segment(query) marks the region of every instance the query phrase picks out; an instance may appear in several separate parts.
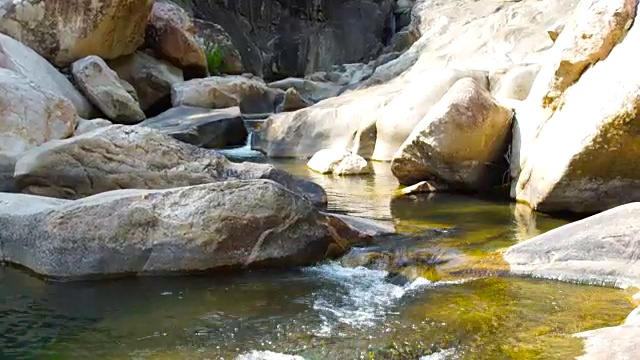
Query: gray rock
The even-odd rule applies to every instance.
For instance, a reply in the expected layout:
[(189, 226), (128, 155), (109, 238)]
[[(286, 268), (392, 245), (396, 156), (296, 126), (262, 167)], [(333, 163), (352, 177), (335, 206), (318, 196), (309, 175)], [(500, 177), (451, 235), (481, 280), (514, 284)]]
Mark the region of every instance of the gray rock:
[(304, 195), (316, 204), (326, 204), (326, 194), (320, 185), (294, 177), (288, 173), (271, 165), (247, 163), (232, 163), (216, 151), (204, 149), (176, 140), (153, 129), (137, 126), (113, 125), (62, 141), (51, 141), (26, 153), (16, 164), (15, 175), (17, 185), (23, 193), (71, 199), (76, 199), (107, 191), (121, 189), (161, 189), (238, 179), (269, 179), (281, 183), (291, 190)]
[(0, 194), (0, 260), (26, 267), (39, 274), (51, 277), (72, 279), (92, 276), (141, 275), (244, 268), (297, 266), (311, 264), (322, 260), (329, 255), (338, 255), (349, 249), (349, 242), (332, 227), (339, 219), (330, 220), (304, 199), (271, 180), (248, 180), (223, 182), (163, 190), (142, 190), (134, 189), (113, 191), (74, 201), (54, 199), (22, 194)]
[(288, 78), (267, 84), (273, 88), (279, 89), (285, 91), (291, 88), (295, 89), (301, 96), (314, 102), (318, 102), (331, 97), (337, 96), (342, 88), (342, 86), (336, 83), (328, 82), (315, 81), (311, 79), (292, 78)]
[(91, 120), (79, 119), (76, 128), (74, 132), (74, 136), (82, 135), (83, 134), (100, 128), (109, 126), (113, 124), (109, 121), (105, 119), (93, 119)]
[(575, 334), (575, 337), (582, 338), (585, 342), (585, 354), (575, 359), (580, 360), (600, 360), (607, 359), (632, 360), (637, 358), (640, 353), (640, 307), (629, 314), (624, 324), (618, 326), (598, 329)]
[(128, 84), (124, 85), (116, 72), (109, 68), (107, 64), (100, 58), (96, 56), (89, 56), (72, 63), (71, 70), (74, 78), (77, 85), (89, 99), (95, 105), (108, 117), (113, 121), (126, 124), (135, 124), (145, 119), (145, 115), (140, 108), (136, 98), (129, 93), (135, 90)]
[(505, 260), (510, 264), (512, 273), (569, 281), (614, 285), (619, 286), (640, 285), (640, 259), (638, 252), (640, 245), (640, 203), (630, 203), (561, 227), (509, 248), (504, 255)]
[(147, 119), (138, 125), (156, 129), (177, 139), (194, 145), (209, 148), (218, 148), (245, 145), (248, 134), (238, 107), (222, 109), (209, 109), (185, 106), (181, 106), (171, 109), (153, 118)]
[(16, 157), (10, 154), (0, 152), (0, 192), (16, 192), (17, 190), (14, 180), (14, 173), (15, 165), (17, 161)]

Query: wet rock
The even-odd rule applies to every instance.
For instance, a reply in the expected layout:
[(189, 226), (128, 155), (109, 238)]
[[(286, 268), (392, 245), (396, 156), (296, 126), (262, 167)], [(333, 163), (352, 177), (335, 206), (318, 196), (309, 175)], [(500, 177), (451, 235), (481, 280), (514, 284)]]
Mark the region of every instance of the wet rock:
[(79, 119), (76, 128), (74, 132), (74, 136), (82, 135), (83, 134), (100, 128), (109, 126), (114, 124), (109, 121), (105, 119), (93, 119), (91, 120)]
[(277, 98), (285, 93), (284, 92), (267, 86), (262, 82), (241, 76), (230, 76), (222, 77), (214, 76), (202, 79), (197, 79), (175, 84), (172, 89), (172, 103), (174, 107), (182, 105), (209, 108), (225, 108), (239, 106), (242, 113), (274, 113)]
[(186, 79), (207, 77), (209, 75), (206, 56), (204, 50), (201, 45), (197, 42), (195, 37), (196, 29), (188, 14), (181, 7), (169, 2), (155, 2), (146, 29), (145, 45), (154, 51), (156, 57), (166, 60), (183, 70)]
[(75, 81), (78, 86), (95, 105), (111, 120), (119, 123), (130, 124), (135, 124), (145, 119), (145, 115), (140, 108), (136, 98), (130, 94), (131, 90), (135, 95), (135, 90), (128, 83), (125, 87), (115, 71), (109, 68), (107, 64), (100, 58), (96, 56), (89, 56), (72, 63), (71, 70)]
[(318, 152), (311, 158), (307, 164), (309, 168), (317, 172), (324, 174), (332, 173), (336, 175), (354, 175), (371, 173), (372, 170), (370, 164), (363, 158), (356, 154), (353, 154), (344, 150), (326, 149)]
[(17, 161), (17, 156), (6, 153), (0, 152), (0, 192), (16, 192), (17, 190), (14, 180), (14, 174), (15, 164)]
[(576, 358), (577, 360), (620, 359), (634, 359), (640, 352), (640, 343), (638, 340), (640, 336), (640, 307), (629, 314), (625, 322), (619, 326), (597, 329), (576, 334), (573, 336), (583, 339), (585, 343), (585, 354)]
[[(640, 26), (634, 25), (623, 39), (606, 58), (584, 72), (579, 81), (563, 94), (563, 106), (535, 131), (538, 136), (526, 147), (525, 136), (534, 130), (528, 127), (526, 113), (518, 116), (518, 121), (514, 136), (513, 151), (525, 156), (512, 158), (512, 166), (522, 164), (522, 170), (518, 173), (512, 169), (512, 174), (517, 174), (517, 181), (513, 182), (512, 196), (538, 210), (544, 212), (567, 211), (589, 213), (605, 210), (628, 202), (640, 200), (640, 171), (636, 165), (640, 152), (638, 144), (640, 95), (637, 90), (640, 85), (640, 75), (633, 70), (640, 58), (636, 45), (640, 38)], [(566, 29), (557, 42), (571, 31)]]
[(640, 222), (636, 220), (640, 217), (640, 203), (631, 203), (561, 227), (511, 247), (505, 252), (504, 257), (514, 273), (570, 281), (582, 282), (594, 284), (612, 284), (618, 286), (640, 285), (640, 262), (637, 255), (637, 250), (640, 246)]
[(114, 125), (61, 141), (51, 141), (25, 154), (16, 164), (15, 175), (18, 186), (24, 193), (62, 198), (76, 199), (116, 189), (160, 189), (194, 185), (227, 180), (268, 179), (281, 183), (291, 190), (307, 197), (315, 204), (326, 204), (326, 194), (320, 185), (295, 177), (268, 164), (232, 163), (219, 153), (178, 141), (153, 129), (137, 126)]
[(0, 151), (18, 155), (33, 147), (54, 139), (62, 139), (72, 135), (76, 124), (77, 114), (74, 106), (69, 100), (57, 94), (47, 91), (25, 77), (7, 69), (0, 69), (0, 94), (2, 94), (2, 101), (0, 101)]
[(314, 102), (318, 102), (331, 97), (337, 96), (343, 86), (330, 82), (323, 82), (310, 79), (292, 78), (288, 78), (279, 81), (268, 83), (270, 87), (286, 91), (291, 88), (295, 89), (301, 96)]
[(311, 106), (312, 104), (303, 98), (300, 93), (299, 94), (295, 88), (289, 88), (284, 95), (284, 99), (282, 105), (282, 111), (288, 112), (290, 111), (294, 111)]
[(226, 74), (239, 75), (244, 72), (244, 68), (241, 55), (228, 33), (219, 25), (208, 21), (194, 19), (194, 24), (196, 28), (197, 37), (196, 38), (200, 44), (205, 50), (216, 51), (220, 57), (221, 65), (220, 71)]
[(70, 81), (46, 60), (30, 48), (15, 40), (3, 34), (0, 34), (0, 68), (4, 68), (15, 72), (38, 84), (42, 88), (56, 94), (61, 95), (71, 101), (76, 109), (77, 113), (82, 117), (88, 118), (92, 115), (93, 109), (91, 104), (73, 85)]
[(238, 107), (222, 109), (209, 109), (185, 106), (181, 106), (171, 109), (153, 118), (147, 119), (138, 125), (155, 129), (176, 139), (198, 146), (209, 148), (218, 148), (245, 145), (248, 134), (242, 116)]
[(91, 55), (96, 55), (104, 59), (111, 59), (133, 53), (144, 40), (145, 27), (153, 4), (153, 0), (128, 0), (75, 2), (66, 0), (17, 0), (15, 1), (5, 1), (0, 4), (0, 32), (4, 33), (28, 46), (57, 66), (66, 66), (79, 59)]
[(133, 86), (138, 96), (141, 109), (144, 111), (150, 111), (154, 112), (158, 109), (166, 110), (171, 104), (171, 89), (173, 85), (184, 81), (182, 70), (175, 67), (169, 63), (154, 58), (141, 51), (138, 51), (131, 55), (108, 62), (109, 67), (113, 69), (121, 79), (125, 80)]
[(123, 275), (140, 275), (240, 268), (298, 266), (312, 264), (325, 259), (328, 248), (348, 246), (348, 239), (340, 238), (325, 217), (308, 201), (269, 179), (223, 182), (163, 190), (117, 190), (74, 201), (53, 199), (21, 194), (0, 194), (0, 239), (3, 245), (0, 255), (2, 261), (22, 265), (41, 275), (59, 278), (97, 277)]
[(400, 192), (404, 195), (416, 194), (423, 193), (427, 193), (444, 192), (449, 190), (449, 186), (445, 183), (440, 183), (433, 181), (421, 181), (413, 185), (403, 188)]
[(506, 149), (508, 137), (511, 127), (512, 111), (498, 104), (484, 88), (470, 77), (458, 81), (451, 88), (421, 121), (395, 155), (390, 168), (401, 184), (408, 185), (427, 180), (448, 184), (451, 189), (472, 190), (485, 189), (499, 181), (504, 170), (499, 167), (503, 154)]
[(365, 218), (358, 217), (340, 214), (331, 214), (331, 216), (336, 217), (343, 221), (351, 227), (357, 230), (358, 232), (369, 235), (374, 237), (389, 234), (395, 233), (395, 229), (393, 225), (378, 221)]

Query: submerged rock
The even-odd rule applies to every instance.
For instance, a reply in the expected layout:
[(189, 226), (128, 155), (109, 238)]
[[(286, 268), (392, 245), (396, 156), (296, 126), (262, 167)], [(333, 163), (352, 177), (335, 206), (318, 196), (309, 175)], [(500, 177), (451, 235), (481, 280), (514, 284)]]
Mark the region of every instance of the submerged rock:
[(297, 178), (271, 165), (248, 163), (232, 163), (216, 151), (203, 149), (174, 139), (153, 129), (137, 126), (113, 125), (62, 141), (52, 141), (25, 154), (16, 164), (15, 177), (19, 188), (25, 193), (71, 199), (76, 199), (107, 191), (121, 189), (161, 189), (201, 184), (226, 180), (269, 179), (282, 184), (291, 190), (307, 197), (315, 204), (326, 204), (326, 194), (320, 186), (312, 182)]
[(117, 190), (74, 201), (47, 198), (21, 194), (0, 194), (0, 260), (24, 266), (41, 275), (59, 278), (72, 278), (92, 276), (138, 275), (241, 268), (298, 266), (312, 264), (322, 260), (331, 253), (338, 254), (349, 249), (349, 239), (342, 238), (333, 228), (330, 221), (305, 199), (270, 180), (251, 180), (247, 181), (230, 181), (164, 190)]
[(561, 227), (511, 247), (503, 255), (513, 273), (568, 281), (611, 284), (618, 286), (640, 286), (640, 259), (637, 254), (640, 244), (640, 203), (631, 203)]
[(147, 119), (138, 125), (156, 129), (177, 139), (198, 146), (209, 148), (218, 148), (245, 145), (248, 135), (242, 116), (238, 107), (223, 109), (209, 109), (185, 106), (180, 106), (171, 109), (153, 118)]

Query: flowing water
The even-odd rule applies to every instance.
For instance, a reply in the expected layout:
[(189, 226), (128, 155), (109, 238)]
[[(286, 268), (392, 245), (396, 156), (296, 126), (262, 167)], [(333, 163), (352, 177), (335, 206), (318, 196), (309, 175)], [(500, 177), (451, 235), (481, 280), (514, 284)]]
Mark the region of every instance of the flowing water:
[[(580, 354), (582, 343), (571, 337), (572, 333), (620, 323), (632, 309), (630, 291), (509, 277), (491, 277), (471, 272), (462, 276), (441, 278), (415, 277), (403, 283), (390, 282), (386, 270), (342, 266), (335, 261), (308, 268), (285, 271), (254, 271), (230, 276), (152, 277), (90, 282), (56, 283), (46, 282), (11, 267), (0, 267), (0, 359), (230, 359), (253, 350), (265, 350), (317, 359), (566, 359)], [(394, 225), (399, 232), (417, 234), (431, 228), (453, 229), (442, 236), (408, 244), (390, 243), (387, 247), (437, 248), (464, 259), (463, 267), (477, 259), (493, 259), (495, 251), (567, 222), (534, 214), (507, 202), (448, 195), (393, 197), (398, 185), (386, 164), (375, 164), (376, 176), (338, 178), (310, 173), (301, 161), (282, 161), (277, 165), (321, 184), (328, 191), (331, 211), (372, 218)], [(253, 155), (238, 151), (237, 157)]]

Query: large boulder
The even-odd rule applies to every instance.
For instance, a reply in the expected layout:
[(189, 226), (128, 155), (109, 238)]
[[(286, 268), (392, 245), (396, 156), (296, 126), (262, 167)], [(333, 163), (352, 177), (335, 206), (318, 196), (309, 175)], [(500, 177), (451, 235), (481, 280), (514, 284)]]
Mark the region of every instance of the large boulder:
[(116, 0), (110, 1), (100, 0), (79, 2), (64, 0), (16, 0), (0, 2), (0, 31), (30, 47), (57, 66), (66, 66), (79, 59), (89, 55), (96, 55), (107, 60), (133, 53), (144, 41), (145, 28), (154, 0)]
[[(566, 91), (581, 78), (582, 74), (595, 64), (605, 59), (611, 51), (624, 37), (635, 16), (637, 4), (636, 0), (582, 0), (558, 36), (553, 47), (546, 55), (542, 62), (542, 67), (532, 86), (531, 90), (525, 102), (519, 106), (514, 128), (511, 163), (511, 176), (517, 179), (528, 158), (534, 151), (533, 146), (539, 133), (556, 111), (562, 108), (567, 100)], [(516, 196), (513, 188), (511, 196)]]
[(98, 108), (111, 120), (119, 123), (130, 124), (134, 124), (140, 122), (146, 117), (141, 109), (136, 96), (132, 96), (131, 91), (112, 69), (101, 58), (92, 55), (76, 61), (72, 64), (71, 69), (74, 79), (77, 85)]
[(392, 15), (393, 0), (359, 0), (355, 1), (307, 0), (296, 1), (295, 5), (277, 0), (253, 1), (231, 0), (226, 1), (206, 0), (183, 0), (179, 1), (197, 18), (206, 20), (220, 25), (230, 36), (241, 55), (245, 70), (269, 79), (293, 76), (299, 77), (320, 70), (328, 70), (335, 64), (352, 63), (375, 58), (386, 44), (384, 34), (395, 31), (388, 25)]
[(575, 334), (574, 336), (583, 339), (585, 343), (585, 354), (575, 359), (580, 360), (590, 360), (613, 359), (629, 360), (634, 359), (640, 354), (640, 321), (640, 308), (638, 308), (630, 313), (623, 324), (618, 326), (598, 329)]
[(45, 90), (25, 77), (7, 69), (0, 69), (0, 93), (2, 97), (0, 104), (0, 152), (7, 152), (13, 154), (20, 154), (33, 147), (54, 139), (62, 139), (72, 135), (76, 125), (77, 115), (75, 108), (69, 100), (55, 93)]
[(242, 76), (214, 76), (202, 79), (197, 79), (175, 84), (172, 89), (172, 106), (179, 106), (183, 105), (207, 108), (225, 108), (239, 106), (242, 113), (274, 113), (278, 100), (283, 98), (284, 91), (268, 87), (262, 82)]
[(281, 105), (281, 111), (287, 112), (299, 110), (307, 107), (313, 105), (309, 101), (304, 98), (295, 88), (290, 88), (285, 92), (283, 101)]
[[(640, 104), (640, 74), (633, 70), (640, 59), (636, 44), (640, 41), (640, 27), (636, 23), (621, 42), (612, 50), (608, 57), (587, 70), (576, 83), (563, 94), (563, 105), (538, 131), (538, 135), (530, 146), (526, 160), (512, 191), (512, 196), (538, 210), (546, 212), (567, 211), (591, 213), (604, 210), (633, 201), (640, 201), (640, 171), (636, 165), (640, 154), (639, 134), (640, 125), (638, 121)], [(566, 28), (557, 41), (568, 33)]]
[(146, 30), (146, 46), (154, 51), (156, 57), (167, 60), (183, 70), (186, 79), (205, 77), (209, 75), (206, 56), (203, 48), (195, 37), (196, 29), (188, 14), (181, 8), (170, 2), (165, 2), (155, 1)]
[(640, 244), (640, 203), (630, 203), (561, 227), (511, 247), (505, 252), (504, 257), (511, 267), (513, 273), (576, 282), (622, 286), (640, 286), (640, 259), (638, 255)]
[(155, 58), (141, 51), (138, 51), (131, 55), (119, 58), (108, 62), (109, 67), (117, 73), (120, 79), (124, 80), (133, 86), (136, 91), (139, 100), (140, 106), (143, 111), (157, 112), (158, 109), (165, 110), (171, 106), (171, 89), (174, 84), (184, 81), (183, 73), (181, 69), (175, 67), (169, 63)]
[(220, 65), (220, 69), (213, 70), (220, 70), (226, 74), (240, 75), (244, 72), (244, 68), (241, 55), (228, 33), (219, 25), (208, 21), (194, 19), (194, 23), (196, 30), (196, 39), (205, 50), (207, 56), (219, 56)]
[(450, 188), (458, 188), (462, 190), (478, 190), (487, 188), (500, 180), (505, 169), (499, 165), (503, 163), (502, 156), (507, 148), (511, 127), (512, 111), (498, 104), (487, 90), (471, 78), (465, 78), (456, 82), (451, 88), (418, 124), (395, 155), (390, 168), (401, 184), (410, 185), (426, 180), (445, 184)]
[(218, 148), (245, 145), (248, 135), (242, 116), (238, 107), (222, 109), (209, 109), (185, 106), (181, 106), (171, 109), (153, 118), (147, 119), (138, 125), (156, 129), (177, 139), (194, 145), (209, 148)]
[(92, 116), (93, 110), (91, 103), (79, 92), (69, 80), (45, 59), (28, 47), (17, 41), (3, 34), (0, 34), (0, 68), (4, 68), (15, 72), (38, 84), (42, 88), (56, 94), (62, 95), (73, 103), (79, 116), (87, 118)]
[[(296, 266), (312, 264), (331, 256), (339, 255), (348, 250), (350, 238), (341, 237), (346, 233), (333, 227), (334, 223), (347, 227), (341, 220), (323, 215), (308, 201), (269, 179), (223, 182), (163, 190), (120, 190), (101, 194), (75, 201), (53, 199), (21, 194), (0, 194), (0, 261), (21, 265), (41, 275), (58, 278), (68, 278), (155, 274), (247, 268)], [(345, 235), (358, 233), (352, 230)]]
[(76, 199), (107, 191), (121, 189), (159, 189), (238, 179), (269, 179), (281, 183), (291, 190), (304, 195), (317, 204), (325, 204), (327, 200), (324, 190), (314, 183), (294, 177), (284, 171), (267, 164), (231, 163), (221, 154), (178, 141), (153, 129), (137, 126), (113, 125), (62, 141), (51, 141), (25, 154), (16, 164), (15, 175), (17, 185), (24, 193), (70, 199)]

